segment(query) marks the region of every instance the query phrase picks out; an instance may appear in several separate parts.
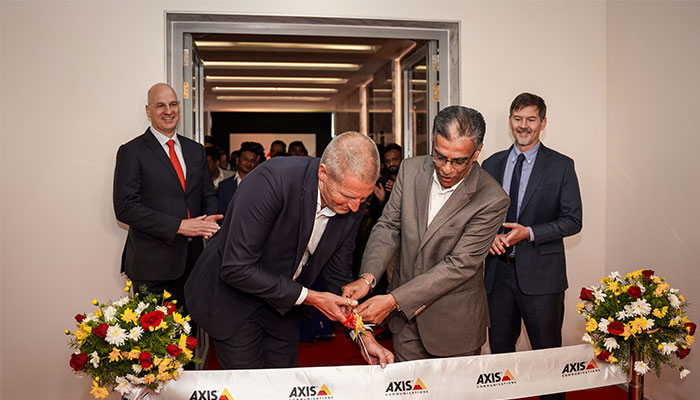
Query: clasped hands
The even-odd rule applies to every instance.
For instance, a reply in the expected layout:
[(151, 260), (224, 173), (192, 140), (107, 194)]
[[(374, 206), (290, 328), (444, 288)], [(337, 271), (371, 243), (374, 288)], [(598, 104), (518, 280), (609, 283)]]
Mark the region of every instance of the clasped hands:
[(502, 225), (504, 228), (511, 229), (508, 233), (502, 234), (497, 234), (489, 251), (493, 255), (500, 255), (505, 254), (506, 248), (514, 245), (524, 240), (528, 240), (530, 236), (529, 230), (524, 226), (517, 223), (507, 222)]
[(201, 236), (208, 240), (212, 236), (219, 230), (219, 226), (216, 221), (222, 219), (224, 215), (218, 214), (213, 215), (204, 215), (193, 218), (183, 219), (181, 222), (177, 233), (181, 234), (188, 237), (197, 237)]

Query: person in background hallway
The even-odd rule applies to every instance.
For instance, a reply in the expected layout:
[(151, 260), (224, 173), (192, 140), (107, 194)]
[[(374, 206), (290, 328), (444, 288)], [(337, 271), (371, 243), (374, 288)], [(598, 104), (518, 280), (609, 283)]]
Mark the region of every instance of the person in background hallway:
[(289, 144), (289, 152), (288, 152), (290, 156), (308, 156), (308, 152), (306, 148), (303, 143), (304, 142), (298, 141), (294, 141)]
[(370, 202), (370, 211), (373, 217), (377, 219), (380, 217), (384, 207), (389, 198), (398, 173), (399, 167), (403, 159), (402, 147), (397, 144), (389, 144), (384, 151), (382, 157), (384, 173), (379, 179), (373, 192), (375, 201)]
[[(572, 159), (546, 147), (539, 141), (540, 132), (546, 128), (546, 104), (540, 96), (523, 92), (511, 102), (509, 121), (514, 143), (509, 149), (496, 153), (483, 162), (484, 169), (497, 179), (512, 200), (502, 231), (494, 239), (487, 259), (485, 280), (491, 319), (489, 341), (492, 353), (514, 352), (521, 328), (521, 320), (524, 322), (532, 349), (560, 347), (562, 343), (561, 331), (564, 312), (564, 292), (568, 288), (563, 238), (578, 233), (582, 227), (582, 206), (579, 186)], [(539, 397), (543, 399), (564, 399), (565, 393)]]
[(440, 111), (434, 121), (432, 135), (432, 155), (413, 157), (402, 162), (389, 200), (371, 234), (362, 261), (361, 278), (345, 287), (343, 294), (355, 299), (365, 297), (371, 284), (384, 273), (397, 248), (400, 254), (388, 294), (373, 296), (359, 306), (358, 310), (364, 321), (379, 323), (388, 317), (388, 327), (393, 334), (393, 343), (396, 360), (402, 361), (442, 357), (464, 356), (480, 354), (481, 347), (485, 342), (488, 323), (488, 309), (483, 280), (484, 260), (507, 211), (509, 201), (499, 184), (475, 162), (483, 146), (486, 125), (482, 115), (476, 110), (459, 106), (451, 106)]
[(238, 169), (234, 175), (220, 182), (218, 189), (218, 209), (220, 214), (225, 215), (230, 202), (234, 195), (238, 186), (244, 177), (259, 165), (259, 154), (258, 154), (255, 146), (250, 146), (249, 142), (244, 142), (241, 148), (238, 152)]
[[(348, 132), (333, 139), (324, 152), (321, 159), (302, 157), (277, 157), (262, 164), (241, 182), (232, 205), (223, 222), (221, 231), (211, 239), (186, 285), (188, 307), (194, 320), (208, 332), (214, 344), (221, 367), (225, 369), (292, 367), (297, 365), (297, 350), (299, 339), (299, 304), (306, 304), (315, 307), (334, 320), (344, 321), (346, 306), (357, 304), (335, 294), (340, 292), (341, 286), (351, 280), (350, 269), (352, 249), (365, 198), (371, 193), (379, 172), (379, 159), (374, 143), (367, 137), (355, 132)], [(383, 365), (394, 360), (392, 354), (377, 343), (372, 334), (363, 335), (369, 354)], [(334, 293), (314, 291), (307, 288), (322, 274), (327, 286)]]
[(278, 156), (282, 156), (286, 155), (286, 143), (280, 140), (276, 140), (271, 143), (270, 150), (270, 158)]
[(232, 171), (237, 171), (239, 152), (240, 151), (236, 150), (231, 153), (229, 160), (229, 169)]
[(133, 282), (134, 291), (138, 291), (144, 284), (151, 292), (162, 294), (163, 290), (169, 291), (184, 306), (184, 284), (203, 247), (203, 239), (211, 236), (220, 228), (216, 222), (223, 217), (217, 214), (217, 199), (204, 149), (201, 145), (176, 133), (179, 116), (179, 102), (173, 89), (165, 83), (153, 85), (148, 92), (148, 103), (145, 108), (152, 125), (144, 133), (120, 147), (117, 153), (114, 177), (113, 202), (116, 218), (129, 226), (126, 242), (122, 256), (122, 270)]
[(226, 152), (219, 148), (220, 156), (219, 161), (219, 165), (222, 169), (226, 170), (230, 170), (229, 159), (228, 155)]
[(219, 150), (215, 147), (206, 147), (205, 150), (207, 159), (211, 173), (212, 178), (214, 187), (218, 189), (219, 184), (225, 179), (230, 177), (235, 174), (233, 171), (225, 170), (220, 167), (220, 154)]

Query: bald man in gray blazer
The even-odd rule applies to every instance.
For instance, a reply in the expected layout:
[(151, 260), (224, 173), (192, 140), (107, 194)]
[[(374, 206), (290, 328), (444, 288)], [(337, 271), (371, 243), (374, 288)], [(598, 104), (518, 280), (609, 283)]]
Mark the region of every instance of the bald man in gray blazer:
[(389, 201), (372, 232), (363, 256), (360, 279), (346, 286), (343, 293), (356, 299), (363, 297), (377, 278), (382, 275), (395, 250), (400, 247), (400, 262), (394, 273), (389, 294), (372, 297), (357, 308), (365, 321), (378, 323), (387, 318), (393, 337), (395, 356), (398, 361), (479, 354), (485, 339), (489, 320), (487, 299), (484, 284), (484, 260), (508, 208), (509, 199), (498, 183), (475, 162), (482, 147), (485, 125), (482, 115), (476, 110), (458, 106), (443, 109), (436, 117), (434, 122), (432, 155), (416, 157), (403, 161)]

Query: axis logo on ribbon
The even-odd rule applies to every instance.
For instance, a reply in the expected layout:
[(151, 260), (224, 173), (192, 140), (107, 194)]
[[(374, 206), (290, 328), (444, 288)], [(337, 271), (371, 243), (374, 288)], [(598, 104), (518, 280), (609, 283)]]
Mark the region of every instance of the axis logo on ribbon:
[(476, 384), (476, 388), (484, 388), (505, 385), (511, 384), (515, 384), (518, 382), (508, 368), (504, 371), (497, 371), (493, 372), (481, 373), (477, 379)]
[(289, 399), (298, 400), (332, 400), (333, 396), (331, 392), (328, 387), (324, 383), (320, 387), (316, 385), (298, 386), (294, 386), (291, 391), (289, 395)]
[(600, 372), (600, 369), (595, 359), (591, 359), (588, 362), (584, 361), (580, 361), (571, 363), (567, 363), (563, 368), (561, 373), (562, 377), (566, 377), (596, 372)]
[(219, 396), (218, 390), (195, 390), (192, 394), (188, 400), (234, 400), (234, 398), (225, 387)]
[(389, 396), (405, 394), (423, 394), (428, 393), (427, 387), (419, 377), (415, 381), (411, 380), (393, 381), (389, 383), (385, 391), (385, 396)]

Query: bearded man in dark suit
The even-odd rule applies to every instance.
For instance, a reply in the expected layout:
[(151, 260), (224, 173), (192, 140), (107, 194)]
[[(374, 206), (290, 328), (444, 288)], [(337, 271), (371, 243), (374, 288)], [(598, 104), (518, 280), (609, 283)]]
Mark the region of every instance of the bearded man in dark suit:
[(130, 227), (122, 257), (122, 270), (133, 282), (136, 292), (143, 284), (153, 293), (169, 292), (184, 305), (184, 284), (195, 262), (203, 248), (203, 238), (208, 238), (218, 230), (217, 220), (223, 217), (217, 214), (217, 200), (203, 146), (176, 133), (179, 116), (179, 102), (174, 90), (167, 84), (157, 83), (148, 90), (148, 103), (145, 108), (152, 125), (144, 133), (120, 147), (117, 154), (114, 180), (113, 201), (116, 218)]

